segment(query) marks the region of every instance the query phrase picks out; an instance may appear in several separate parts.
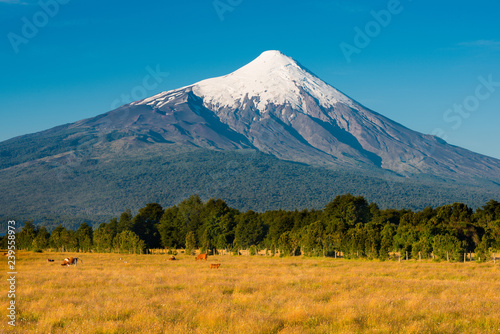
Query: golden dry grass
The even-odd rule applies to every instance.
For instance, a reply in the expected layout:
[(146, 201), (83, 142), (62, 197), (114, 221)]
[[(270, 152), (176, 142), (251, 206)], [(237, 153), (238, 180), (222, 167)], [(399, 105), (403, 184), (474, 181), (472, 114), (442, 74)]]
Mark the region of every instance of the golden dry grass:
[[(5, 315), (0, 324), (0, 333), (272, 333), (500, 333), (500, 285), (498, 264), (459, 263), (455, 264), (411, 261), (401, 263), (314, 258), (274, 258), (259, 256), (215, 256), (206, 261), (194, 261), (194, 257), (178, 256), (179, 261), (167, 261), (168, 255), (129, 255), (109, 254), (25, 253), (17, 254), (17, 325), (15, 329), (9, 328)], [(85, 262), (75, 267), (60, 267), (63, 258), (77, 255)], [(0, 306), (5, 314), (8, 300), (4, 292)], [(210, 263), (221, 263), (220, 269), (210, 269)], [(47, 263), (46, 258), (56, 259), (56, 263)], [(7, 273), (5, 257), (3, 268)], [(5, 282), (3, 292), (8, 290)]]

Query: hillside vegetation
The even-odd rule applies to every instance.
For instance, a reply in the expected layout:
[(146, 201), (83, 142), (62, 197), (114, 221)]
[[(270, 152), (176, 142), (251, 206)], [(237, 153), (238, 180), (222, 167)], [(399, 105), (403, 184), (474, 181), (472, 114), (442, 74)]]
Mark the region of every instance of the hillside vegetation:
[[(336, 196), (347, 192), (363, 196), (384, 208), (420, 210), (428, 206), (434, 207), (460, 201), (475, 209), (490, 199), (500, 199), (500, 189), (491, 184), (465, 184), (433, 178), (409, 179), (400, 177), (392, 173), (376, 174), (361, 170), (334, 170), (279, 160), (275, 158), (252, 150), (216, 151), (172, 144), (133, 143), (134, 148), (115, 147), (116, 142), (106, 144), (106, 149), (101, 150), (96, 138), (76, 139), (72, 146), (65, 142), (57, 144), (59, 137), (55, 136), (51, 142), (44, 143), (39, 150), (5, 158), (0, 176), (0, 218), (4, 221), (9, 219), (32, 220), (44, 225), (56, 226), (60, 223), (69, 228), (75, 228), (85, 221), (94, 225), (118, 215), (127, 207), (136, 213), (146, 202), (157, 202), (166, 207), (171, 206), (196, 193), (204, 200), (214, 197), (224, 199), (230, 206), (243, 211), (250, 210), (262, 212), (268, 210), (321, 209)], [(17, 150), (7, 150), (3, 142), (3, 156)], [(16, 162), (16, 166), (5, 165), (6, 161)], [(67, 152), (46, 156), (47, 152)], [(24, 141), (35, 140), (27, 137)]]

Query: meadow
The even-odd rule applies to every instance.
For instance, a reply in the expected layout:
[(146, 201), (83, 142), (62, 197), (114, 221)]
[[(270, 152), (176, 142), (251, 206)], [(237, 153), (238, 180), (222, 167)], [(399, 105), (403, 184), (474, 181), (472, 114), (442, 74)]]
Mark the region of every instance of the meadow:
[[(17, 274), (16, 291), (17, 319), (15, 328), (10, 327), (5, 316), (8, 303), (7, 293), (8, 289), (4, 279), (0, 306), (4, 315), (0, 324), (0, 333), (279, 333), (500, 333), (500, 296), (499, 263), (454, 263), (411, 260), (407, 261), (385, 261), (349, 260), (325, 258), (245, 256), (209, 256), (208, 261), (195, 261), (193, 256), (177, 255), (178, 261), (168, 261), (169, 255), (136, 255), (80, 253), (41, 253), (21, 252), (16, 255)], [(77, 266), (63, 267), (59, 264), (67, 256), (77, 256), (84, 261)], [(3, 257), (2, 270), (7, 273), (7, 258)], [(221, 263), (220, 269), (210, 269), (210, 263)], [(55, 259), (53, 263), (46, 262), (48, 258)]]

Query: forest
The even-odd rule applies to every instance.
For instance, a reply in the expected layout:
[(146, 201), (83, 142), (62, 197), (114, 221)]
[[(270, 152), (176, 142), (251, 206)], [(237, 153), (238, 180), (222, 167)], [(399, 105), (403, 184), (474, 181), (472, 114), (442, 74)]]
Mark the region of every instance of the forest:
[[(477, 261), (485, 261), (500, 250), (500, 202), (492, 200), (474, 211), (462, 202), (435, 208), (428, 207), (420, 211), (387, 209), (381, 210), (376, 204), (368, 202), (364, 197), (345, 194), (336, 197), (321, 210), (307, 210), (297, 211), (274, 210), (259, 213), (251, 210), (242, 212), (230, 207), (222, 199), (211, 199), (204, 203), (198, 195), (192, 195), (178, 204), (164, 209), (159, 203), (149, 203), (134, 216), (130, 210), (125, 211), (119, 216), (101, 224), (94, 230), (88, 223), (82, 223), (75, 232), (60, 225), (50, 232), (43, 226), (36, 225), (28, 220), (16, 236), (16, 248), (40, 252), (48, 250), (80, 252), (109, 252), (144, 253), (149, 249), (165, 248), (173, 251), (183, 248), (188, 254), (197, 249), (214, 254), (218, 250), (227, 250), (239, 255), (241, 250), (248, 250), (252, 256), (265, 249), (267, 254), (285, 256), (342, 256), (346, 258), (363, 258), (387, 260), (394, 257), (396, 253), (415, 259), (429, 259), (455, 261), (462, 261), (466, 253), (474, 253)], [(8, 234), (0, 239), (0, 247), (7, 249), (8, 239)]]
[[(5, 222), (12, 219), (22, 221), (33, 220), (35, 224), (45, 226), (51, 231), (61, 223), (66, 228), (76, 230), (84, 221), (96, 228), (100, 223), (108, 221), (128, 208), (135, 214), (147, 203), (159, 203), (166, 208), (177, 204), (196, 192), (204, 202), (214, 198), (222, 198), (231, 207), (244, 212), (251, 210), (261, 212), (281, 209), (290, 211), (308, 209), (322, 210), (335, 196), (350, 193), (365, 197), (369, 202), (376, 202), (381, 209), (408, 209), (419, 211), (429, 206), (433, 208), (455, 202), (462, 202), (475, 210), (491, 199), (500, 200), (500, 185), (485, 180), (443, 179), (430, 175), (405, 177), (388, 172), (379, 172), (363, 168), (327, 168), (280, 160), (272, 156), (253, 150), (218, 151), (171, 144), (149, 145), (139, 150), (130, 150), (114, 152), (104, 149), (91, 148), (96, 138), (70, 146), (65, 137), (55, 136), (50, 140), (34, 135), (14, 143), (6, 142), (0, 143), (0, 203), (0, 231), (7, 230)], [(86, 147), (85, 151), (63, 159), (51, 160), (50, 156), (58, 156), (64, 152), (77, 150)], [(81, 136), (68, 131), (67, 136)], [(36, 149), (27, 150), (38, 142)]]

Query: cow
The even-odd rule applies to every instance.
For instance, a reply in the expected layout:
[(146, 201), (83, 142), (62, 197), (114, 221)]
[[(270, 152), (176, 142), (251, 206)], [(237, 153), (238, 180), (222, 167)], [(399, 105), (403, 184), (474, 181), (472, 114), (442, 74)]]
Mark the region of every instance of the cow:
[(54, 262), (54, 259), (47, 259), (48, 262)]
[(199, 260), (207, 260), (207, 254), (205, 253), (201, 253), (203, 254), (199, 254), (195, 259), (196, 261)]
[(175, 261), (176, 260), (175, 256), (171, 256), (168, 260), (169, 261)]
[(210, 264), (210, 268), (213, 269), (218, 269), (220, 267), (220, 263), (216, 264)]
[(60, 265), (65, 266), (74, 265), (76, 266), (79, 259), (83, 264), (83, 261), (81, 259), (77, 258), (70, 257), (65, 259), (64, 259), (63, 263)]

